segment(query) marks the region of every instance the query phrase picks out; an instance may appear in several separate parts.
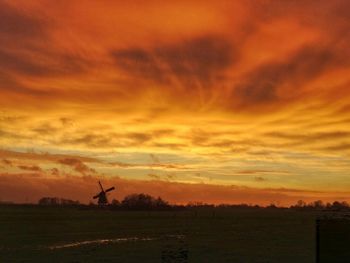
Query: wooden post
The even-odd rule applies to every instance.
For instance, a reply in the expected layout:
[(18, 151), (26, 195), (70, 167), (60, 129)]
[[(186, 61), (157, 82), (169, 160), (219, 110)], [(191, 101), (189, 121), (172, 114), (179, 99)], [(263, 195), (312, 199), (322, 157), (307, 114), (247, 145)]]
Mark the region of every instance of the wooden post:
[(316, 263), (320, 263), (320, 220), (318, 219), (316, 219), (316, 227), (315, 231), (316, 231), (315, 235), (316, 239), (315, 242), (316, 240)]

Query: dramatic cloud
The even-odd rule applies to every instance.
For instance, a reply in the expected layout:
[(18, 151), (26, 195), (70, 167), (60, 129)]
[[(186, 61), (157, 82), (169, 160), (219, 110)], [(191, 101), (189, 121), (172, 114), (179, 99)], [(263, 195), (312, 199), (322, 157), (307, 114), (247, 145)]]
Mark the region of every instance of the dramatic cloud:
[(276, 101), (294, 99), (298, 98), (302, 93), (302, 87), (326, 70), (332, 69), (336, 66), (344, 65), (345, 60), (341, 56), (341, 54), (332, 54), (332, 49), (319, 49), (314, 45), (303, 48), (290, 58), (285, 61), (270, 63), (260, 66), (247, 75), (242, 78), (247, 80), (233, 89), (233, 100), (238, 99), (243, 104), (249, 104), (272, 103)]
[(66, 158), (58, 161), (58, 163), (72, 167), (74, 170), (84, 175), (87, 173), (96, 173), (96, 171), (94, 169), (90, 168), (80, 160), (78, 159), (70, 158)]
[[(350, 188), (349, 172), (350, 150), (350, 47), (350, 31), (349, 0), (325, 1), (202, 1), (139, 1), (136, 9), (135, 2), (107, 1), (87, 1), (83, 3), (72, 1), (4, 1), (0, 2), (0, 172), (13, 189), (21, 180), (33, 186), (26, 194), (31, 201), (48, 193), (47, 189), (66, 197), (74, 190), (61, 191), (54, 184), (67, 187), (62, 180), (91, 183), (91, 187), (76, 191), (77, 195), (74, 199), (83, 199), (95, 192), (96, 177), (117, 178), (113, 182), (123, 185), (121, 195), (137, 191), (146, 185), (149, 192), (177, 202), (200, 201), (269, 203), (276, 200), (287, 203), (297, 198), (318, 198), (339, 197)], [(4, 182), (0, 187), (1, 194), (7, 186)], [(7, 191), (6, 198), (11, 199), (11, 194)], [(24, 200), (16, 195), (13, 200)]]
[(258, 176), (253, 178), (255, 179), (255, 180), (259, 182), (263, 182), (267, 180), (263, 177)]
[[(72, 159), (83, 162), (98, 162), (99, 160), (95, 158), (91, 157), (78, 156), (74, 155), (64, 154), (53, 154), (46, 152), (42, 153), (38, 152), (30, 151), (23, 152), (15, 151), (0, 149), (0, 158), (12, 158), (26, 160), (33, 160), (37, 162), (48, 161), (56, 162), (61, 160), (68, 159)], [(11, 161), (7, 159), (2, 160), (7, 163)]]
[(3, 158), (2, 163), (8, 166), (12, 166), (12, 161), (11, 161), (7, 159), (4, 159)]
[(190, 90), (197, 87), (204, 88), (212, 87), (217, 81), (221, 81), (224, 72), (233, 62), (232, 54), (233, 52), (229, 42), (223, 38), (207, 36), (188, 41), (184, 41), (178, 45), (157, 46), (148, 51), (141, 48), (137, 48), (113, 51), (111, 54), (115, 60), (116, 65), (133, 78), (136, 76), (154, 81), (162, 84), (175, 85), (177, 81), (184, 88)]
[(35, 172), (39, 172), (43, 170), (38, 166), (34, 165), (32, 165), (34, 166), (19, 165), (18, 168), (22, 170), (30, 171)]

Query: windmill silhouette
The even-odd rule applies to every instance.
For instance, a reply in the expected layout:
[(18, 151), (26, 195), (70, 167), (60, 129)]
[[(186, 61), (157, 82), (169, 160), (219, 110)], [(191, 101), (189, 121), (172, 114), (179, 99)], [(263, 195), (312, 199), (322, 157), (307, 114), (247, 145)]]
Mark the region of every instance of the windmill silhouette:
[(94, 196), (93, 195), (93, 199), (94, 199), (98, 198), (98, 204), (100, 205), (104, 205), (108, 204), (108, 202), (107, 198), (106, 193), (111, 191), (115, 189), (115, 187), (112, 187), (106, 190), (104, 190), (100, 181), (98, 182), (101, 189), (101, 192), (98, 194)]

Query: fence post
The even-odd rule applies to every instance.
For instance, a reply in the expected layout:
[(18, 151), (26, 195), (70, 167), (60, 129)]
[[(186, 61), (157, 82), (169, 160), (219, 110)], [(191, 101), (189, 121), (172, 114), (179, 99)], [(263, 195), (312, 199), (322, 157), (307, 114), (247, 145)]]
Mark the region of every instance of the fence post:
[(316, 240), (316, 263), (320, 263), (320, 220), (318, 219), (316, 219), (316, 227), (315, 231), (316, 231), (315, 235), (316, 239), (315, 242)]

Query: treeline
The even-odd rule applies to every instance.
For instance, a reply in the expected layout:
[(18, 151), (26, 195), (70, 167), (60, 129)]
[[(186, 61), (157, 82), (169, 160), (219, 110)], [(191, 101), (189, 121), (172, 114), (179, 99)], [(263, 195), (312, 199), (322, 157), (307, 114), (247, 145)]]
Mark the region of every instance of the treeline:
[(60, 206), (70, 206), (81, 205), (79, 201), (75, 201), (68, 199), (53, 197), (44, 197), (40, 199), (39, 198), (38, 205), (39, 205)]
[[(160, 197), (154, 197), (150, 195), (141, 193), (142, 194), (133, 194), (127, 195), (124, 199), (120, 201), (113, 199), (110, 204), (103, 207), (113, 210), (172, 210), (195, 209), (220, 208), (221, 209), (270, 209), (286, 209), (306, 211), (310, 210), (311, 211), (317, 210), (322, 211), (350, 211), (350, 207), (348, 203), (344, 201), (335, 201), (332, 203), (324, 203), (323, 201), (319, 200), (313, 202), (307, 203), (300, 199), (296, 204), (289, 207), (281, 207), (271, 204), (267, 206), (263, 206), (247, 204), (222, 204), (216, 205), (199, 202), (191, 202), (186, 205), (181, 205), (171, 204)], [(79, 201), (54, 197), (43, 197), (38, 202), (39, 205), (48, 206), (78, 206), (86, 208), (95, 208), (99, 206), (97, 204), (91, 203), (88, 205), (80, 204)]]
[[(152, 210), (169, 209), (176, 206), (170, 204), (159, 197), (157, 198), (151, 196), (146, 194), (132, 194), (125, 197), (121, 202), (115, 199), (112, 200), (110, 204), (103, 207), (106, 207), (116, 209), (118, 208), (128, 210)], [(86, 207), (87, 205), (82, 204), (78, 201), (77, 201), (55, 197), (44, 197), (38, 200), (38, 205), (45, 206), (79, 206)], [(88, 206), (91, 207), (98, 206), (98, 205), (91, 202)]]
[(335, 201), (331, 203), (327, 202), (328, 203), (325, 203), (321, 200), (319, 200), (309, 203), (304, 202), (303, 200), (299, 200), (295, 205), (291, 206), (290, 205), (290, 209), (304, 210), (320, 210), (339, 211), (346, 211), (350, 210), (350, 208), (349, 204), (345, 201)]
[(128, 210), (160, 210), (169, 209), (173, 207), (174, 207), (174, 205), (170, 205), (167, 201), (165, 201), (159, 197), (157, 198), (151, 196), (146, 194), (132, 194), (127, 196), (120, 202), (118, 200), (114, 199), (112, 200), (111, 205), (110, 203), (111, 208), (118, 209), (118, 208)]

